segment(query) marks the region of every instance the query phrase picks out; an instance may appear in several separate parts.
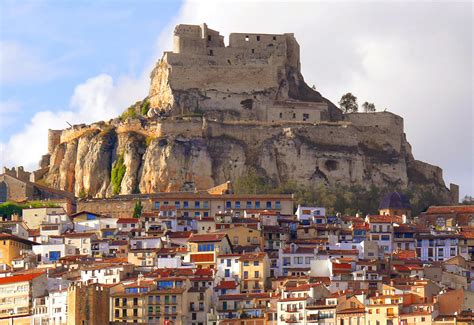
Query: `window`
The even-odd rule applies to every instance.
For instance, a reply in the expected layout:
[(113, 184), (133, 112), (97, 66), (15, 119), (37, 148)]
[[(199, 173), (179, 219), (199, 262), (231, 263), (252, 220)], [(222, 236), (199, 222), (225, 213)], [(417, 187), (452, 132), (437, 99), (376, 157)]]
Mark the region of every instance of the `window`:
[(204, 201), (204, 205), (203, 203), (205, 209), (208, 209), (209, 207), (209, 201)]
[(236, 201), (235, 203), (235, 207), (236, 209), (240, 209), (240, 201)]
[(251, 51), (253, 55), (255, 53), (255, 49), (253, 49)]
[(283, 114), (281, 111), (279, 114), (279, 118), (282, 119), (283, 118)]
[(159, 209), (160, 207), (160, 202), (155, 202), (154, 205), (156, 209)]
[(307, 121), (309, 118), (309, 114), (305, 113), (303, 115), (303, 121)]
[(253, 265), (255, 266), (259, 266), (259, 261), (254, 261)]
[(195, 201), (194, 205), (196, 209), (197, 208), (200, 208), (200, 201)]
[(292, 116), (294, 120), (296, 117), (296, 113), (293, 113)]
[(246, 207), (247, 209), (252, 208), (252, 202), (251, 201), (247, 201), (246, 203)]
[(259, 278), (259, 271), (255, 271), (254, 273), (254, 277), (257, 278)]
[(214, 244), (199, 244), (198, 246), (198, 250), (199, 252), (208, 251), (214, 251)]
[(249, 266), (249, 261), (244, 261), (243, 264), (245, 266)]
[(138, 309), (133, 309), (133, 316), (136, 317), (138, 316)]
[(275, 208), (277, 209), (281, 209), (281, 202), (280, 201), (276, 201), (275, 204)]
[(212, 38), (211, 35), (208, 35), (207, 37), (208, 41), (211, 41)]
[(258, 209), (260, 208), (260, 201), (256, 201), (255, 204), (255, 208)]
[(183, 201), (183, 208), (188, 208), (189, 206), (189, 205), (188, 201)]
[(231, 259), (227, 259), (226, 262), (227, 267), (231, 267)]
[(225, 269), (225, 277), (230, 277), (230, 269)]
[(245, 36), (245, 41), (247, 41), (248, 43), (249, 39), (249, 36), (247, 36), (249, 35)]
[(266, 204), (266, 209), (271, 209), (272, 206), (271, 201), (267, 201)]
[(230, 201), (226, 201), (226, 209), (231, 209), (231, 202)]
[(244, 279), (248, 279), (248, 271), (244, 271)]
[(180, 201), (175, 201), (175, 205), (176, 209), (179, 209), (180, 207)]
[(273, 40), (276, 40), (276, 36), (273, 36)]
[(258, 34), (256, 37), (257, 42), (258, 41), (260, 41), (260, 36)]

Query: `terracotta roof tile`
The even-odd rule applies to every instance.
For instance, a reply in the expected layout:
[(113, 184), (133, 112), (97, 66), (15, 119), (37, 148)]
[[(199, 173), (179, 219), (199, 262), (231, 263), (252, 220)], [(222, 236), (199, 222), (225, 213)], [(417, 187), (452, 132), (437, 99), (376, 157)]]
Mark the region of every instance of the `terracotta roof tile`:
[(227, 234), (221, 233), (216, 233), (214, 234), (194, 234), (189, 238), (189, 242), (218, 242), (222, 240), (226, 235)]
[(2, 285), (20, 282), (30, 281), (44, 274), (44, 272), (36, 272), (38, 273), (33, 273), (16, 275), (0, 278), (0, 285)]

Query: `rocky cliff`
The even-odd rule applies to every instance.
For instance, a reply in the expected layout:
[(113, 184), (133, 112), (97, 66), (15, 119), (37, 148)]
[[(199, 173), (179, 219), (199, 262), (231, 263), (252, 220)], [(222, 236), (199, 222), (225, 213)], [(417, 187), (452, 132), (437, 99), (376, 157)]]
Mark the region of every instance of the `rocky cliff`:
[(410, 185), (419, 185), (436, 193), (449, 203), (449, 191), (445, 186), (440, 168), (415, 160), (404, 134), (402, 118), (388, 112), (353, 114), (342, 114), (338, 108), (305, 83), (300, 71), (299, 48), (292, 34), (275, 35), (231, 34), (229, 46), (225, 47), (219, 33), (202, 26), (179, 25), (175, 32), (175, 46), (173, 52), (166, 52), (152, 73), (149, 97), (143, 102), (132, 106), (119, 118), (90, 125), (78, 125), (66, 130), (50, 131), (49, 152), (41, 161), (42, 178), (52, 187), (73, 192), (78, 196), (104, 197), (120, 194), (206, 189), (229, 180), (234, 181), (253, 169), (275, 186), (291, 181), (310, 186), (322, 183), (331, 185), (335, 184), (406, 188)]

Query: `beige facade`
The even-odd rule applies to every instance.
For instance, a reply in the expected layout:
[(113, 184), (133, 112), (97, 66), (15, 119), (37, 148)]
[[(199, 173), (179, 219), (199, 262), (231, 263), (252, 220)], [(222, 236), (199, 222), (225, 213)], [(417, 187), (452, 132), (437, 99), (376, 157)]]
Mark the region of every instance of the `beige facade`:
[(144, 212), (149, 212), (158, 211), (161, 206), (176, 206), (179, 214), (192, 217), (212, 217), (216, 214), (227, 210), (231, 210), (243, 216), (245, 210), (275, 210), (282, 214), (293, 214), (294, 210), (294, 200), (293, 195), (281, 194), (270, 195), (262, 194), (229, 194), (215, 195), (204, 192), (193, 193), (191, 192), (169, 192), (165, 193), (128, 195), (117, 196), (109, 199), (95, 199), (83, 200), (78, 202), (78, 210), (116, 217), (130, 217), (137, 200), (142, 203)]
[(0, 319), (5, 319), (13, 317), (17, 318), (20, 317), (30, 316), (32, 312), (32, 303), (35, 298), (43, 296), (46, 294), (46, 274), (42, 272), (38, 273), (31, 273), (23, 275), (18, 275), (0, 278)]

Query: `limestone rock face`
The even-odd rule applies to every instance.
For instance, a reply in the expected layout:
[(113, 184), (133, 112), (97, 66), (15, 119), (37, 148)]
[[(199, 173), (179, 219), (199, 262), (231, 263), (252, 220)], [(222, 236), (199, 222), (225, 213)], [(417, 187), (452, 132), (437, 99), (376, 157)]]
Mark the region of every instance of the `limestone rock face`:
[[(234, 181), (251, 169), (256, 171), (275, 186), (291, 181), (310, 186), (316, 186), (321, 183), (332, 185), (336, 184), (386, 187), (390, 186), (404, 188), (412, 184), (426, 187), (448, 199), (449, 192), (445, 186), (440, 168), (415, 160), (412, 155), (411, 148), (404, 135), (402, 119), (391, 113), (373, 113), (370, 118), (374, 124), (366, 123), (367, 115), (361, 122), (359, 114), (346, 115), (346, 122), (313, 125), (299, 124), (288, 126), (271, 126), (259, 124), (213, 122), (204, 120), (191, 122), (169, 122), (173, 128), (162, 126), (166, 133), (151, 138), (120, 125), (106, 126), (104, 130), (96, 130), (88, 132), (78, 132), (78, 137), (57, 145), (52, 152), (50, 169), (45, 179), (50, 185), (63, 190), (73, 190), (77, 196), (107, 197), (113, 195), (111, 181), (112, 166), (119, 156), (123, 157), (125, 172), (120, 185), (120, 194), (149, 193), (164, 191), (203, 190), (229, 180)], [(145, 121), (141, 131), (151, 129)]]
[[(204, 26), (180, 25), (175, 28), (173, 52), (165, 52), (152, 71), (147, 107), (144, 102), (135, 104), (126, 116), (90, 125), (77, 125), (65, 130), (50, 130), (48, 152), (40, 166), (47, 171), (43, 180), (52, 187), (74, 192), (76, 196), (107, 197), (118, 191), (122, 194), (204, 190), (230, 180), (234, 181), (251, 170), (256, 171), (275, 187), (290, 181), (304, 185), (333, 184), (406, 188), (411, 185), (419, 185), (432, 191), (449, 201), (449, 191), (445, 186), (440, 168), (415, 160), (405, 136), (402, 118), (389, 112), (345, 114), (304, 81), (299, 60), (299, 46), (293, 34), (230, 34), (228, 47), (224, 45), (223, 36)], [(112, 167), (120, 159), (123, 163), (125, 171), (118, 184), (111, 184)]]

